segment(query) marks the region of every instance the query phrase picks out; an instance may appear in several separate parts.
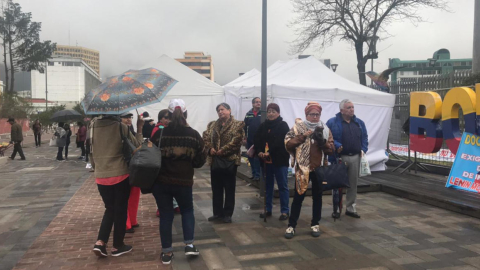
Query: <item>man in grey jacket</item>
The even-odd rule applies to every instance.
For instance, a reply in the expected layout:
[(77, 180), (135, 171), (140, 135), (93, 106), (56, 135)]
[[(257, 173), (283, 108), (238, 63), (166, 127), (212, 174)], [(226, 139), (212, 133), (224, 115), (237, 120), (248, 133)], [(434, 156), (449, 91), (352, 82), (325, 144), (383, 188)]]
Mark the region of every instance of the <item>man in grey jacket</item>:
[(26, 160), (21, 146), (21, 142), (23, 141), (22, 127), (17, 123), (15, 122), (14, 118), (10, 117), (7, 122), (11, 124), (11, 141), (10, 143), (14, 144), (14, 149), (12, 154), (10, 158), (13, 161), (17, 153), (18, 152), (21, 158), (21, 160)]

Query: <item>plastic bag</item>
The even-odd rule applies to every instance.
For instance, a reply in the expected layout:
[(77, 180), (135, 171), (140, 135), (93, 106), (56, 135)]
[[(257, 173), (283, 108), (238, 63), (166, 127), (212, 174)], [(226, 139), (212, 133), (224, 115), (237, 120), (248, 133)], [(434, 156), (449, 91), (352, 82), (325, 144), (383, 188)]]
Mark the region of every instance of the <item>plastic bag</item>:
[(53, 147), (57, 147), (57, 141), (56, 137), (53, 137), (50, 139), (49, 146)]
[(361, 177), (371, 175), (371, 171), (370, 168), (366, 154), (362, 151), (362, 155), (360, 163), (360, 168), (359, 177)]

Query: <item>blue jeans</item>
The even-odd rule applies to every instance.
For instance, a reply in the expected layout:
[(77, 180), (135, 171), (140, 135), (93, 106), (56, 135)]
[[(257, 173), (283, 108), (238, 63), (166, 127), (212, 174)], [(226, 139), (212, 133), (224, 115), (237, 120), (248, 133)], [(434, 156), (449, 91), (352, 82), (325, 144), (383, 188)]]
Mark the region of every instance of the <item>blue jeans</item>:
[[(253, 157), (255, 158), (248, 158), (249, 162), (251, 166), (252, 173), (252, 177), (256, 178), (260, 178), (261, 173), (260, 168), (260, 161), (258, 157)], [(247, 142), (246, 148), (248, 149), (246, 150), (250, 149), (250, 147), (254, 144), (251, 144)]]
[(175, 198), (180, 208), (182, 218), (182, 222), (184, 241), (185, 244), (191, 244), (194, 240), (194, 231), (195, 223), (193, 203), (192, 187), (190, 186), (170, 185), (156, 182), (154, 186), (152, 192), (157, 204), (160, 214), (160, 223), (159, 227), (162, 247), (162, 252), (167, 253), (172, 251), (172, 226), (174, 217), (173, 202), (173, 198)]
[(266, 164), (266, 212), (272, 212), (272, 204), (274, 188), (274, 179), (276, 179), (279, 191), (280, 199), (281, 211), (282, 215), (284, 213), (289, 214), (289, 192), (287, 175), (288, 173), (288, 166), (276, 167), (272, 164)]

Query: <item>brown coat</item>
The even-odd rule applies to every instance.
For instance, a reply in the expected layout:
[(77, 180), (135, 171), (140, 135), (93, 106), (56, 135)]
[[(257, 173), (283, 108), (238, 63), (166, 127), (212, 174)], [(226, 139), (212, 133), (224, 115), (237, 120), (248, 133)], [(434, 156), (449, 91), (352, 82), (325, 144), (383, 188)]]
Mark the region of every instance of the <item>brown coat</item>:
[(135, 136), (130, 132), (125, 124), (111, 118), (107, 118), (105, 119), (99, 119), (94, 122), (93, 129), (93, 138), (91, 139), (92, 149), (92, 153), (95, 171), (95, 178), (105, 178), (124, 175), (129, 173), (128, 167), (123, 155), (121, 137), (119, 125), (122, 125), (122, 132), (137, 148), (143, 140), (141, 132)]
[(22, 129), (21, 125), (15, 122), (14, 122), (12, 126), (11, 127), (11, 141), (15, 142), (19, 142), (23, 141), (23, 138)]
[(205, 143), (205, 151), (207, 151), (208, 157), (208, 162), (211, 166), (212, 161), (212, 157), (210, 155), (210, 149), (214, 148), (213, 149), (217, 151), (221, 150), (223, 154), (221, 156), (229, 160), (234, 160), (237, 166), (241, 164), (241, 154), (240, 150), (242, 141), (244, 137), (244, 122), (235, 120), (232, 115), (231, 118), (227, 121), (223, 127), (220, 120), (213, 121), (208, 124), (207, 129), (203, 134), (203, 139)]

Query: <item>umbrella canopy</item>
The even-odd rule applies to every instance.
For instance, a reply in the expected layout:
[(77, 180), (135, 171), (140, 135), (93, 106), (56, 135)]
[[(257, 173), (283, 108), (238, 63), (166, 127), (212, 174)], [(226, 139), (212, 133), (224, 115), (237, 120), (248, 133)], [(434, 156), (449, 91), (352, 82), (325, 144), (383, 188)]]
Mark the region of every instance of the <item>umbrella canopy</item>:
[(154, 68), (139, 70), (130, 70), (118, 76), (114, 76), (107, 79), (107, 81), (88, 93), (82, 103), (84, 109), (86, 114), (120, 114), (125, 112), (161, 101), (169, 91), (177, 82), (176, 80), (164, 73)]
[(54, 122), (64, 122), (72, 120), (81, 119), (82, 117), (82, 115), (76, 111), (74, 110), (60, 110), (62, 111), (55, 112), (50, 119), (51, 120)]

